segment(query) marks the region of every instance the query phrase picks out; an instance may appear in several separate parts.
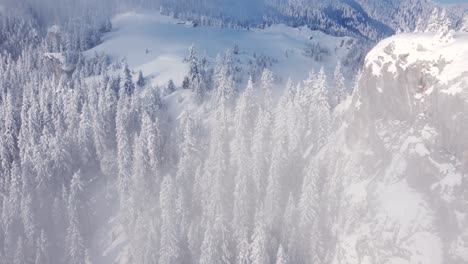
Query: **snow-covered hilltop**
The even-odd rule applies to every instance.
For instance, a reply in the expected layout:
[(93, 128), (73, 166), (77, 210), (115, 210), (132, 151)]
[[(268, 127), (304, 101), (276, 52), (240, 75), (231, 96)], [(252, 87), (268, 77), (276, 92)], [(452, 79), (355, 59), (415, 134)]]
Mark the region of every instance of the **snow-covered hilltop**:
[(468, 35), (464, 32), (441, 38), (435, 34), (401, 34), (382, 41), (367, 56), (365, 66), (359, 82), (359, 87), (348, 102), (348, 108), (343, 118), (345, 123), (319, 155), (322, 165), (329, 175), (339, 175), (342, 182), (343, 195), (336, 227), (338, 231), (336, 263), (465, 263), (468, 259), (468, 196), (468, 139), (466, 135), (468, 120), (468, 70), (466, 64), (468, 57)]
[(189, 48), (193, 45), (197, 50), (198, 56), (205, 59), (213, 66), (216, 62), (216, 57), (229, 49), (235, 52), (235, 62), (238, 68), (240, 77), (246, 82), (250, 75), (256, 75), (255, 71), (261, 71), (265, 67), (271, 68), (284, 83), (290, 77), (295, 81), (307, 78), (309, 71), (313, 69), (318, 72), (323, 66), (327, 74), (331, 76), (338, 62), (343, 62), (347, 74), (351, 74), (360, 64), (365, 54), (365, 47), (356, 39), (349, 37), (336, 37), (325, 34), (319, 31), (313, 31), (305, 27), (294, 28), (279, 24), (264, 29), (256, 28), (250, 30), (213, 27), (195, 27), (193, 23), (161, 15), (157, 13), (144, 14), (138, 13), (126, 13), (113, 20), (114, 31), (104, 36), (103, 43), (85, 53), (92, 57), (96, 52), (108, 54), (115, 60), (125, 59), (134, 71), (141, 71), (153, 85), (164, 86), (171, 79), (178, 85), (182, 84), (183, 79), (189, 71), (189, 65), (183, 61), (189, 54)]

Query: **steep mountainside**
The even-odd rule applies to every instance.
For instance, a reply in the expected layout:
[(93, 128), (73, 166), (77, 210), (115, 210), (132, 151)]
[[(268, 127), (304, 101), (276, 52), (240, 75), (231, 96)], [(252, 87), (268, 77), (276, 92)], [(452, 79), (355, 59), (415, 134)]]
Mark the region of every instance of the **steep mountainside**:
[(468, 73), (466, 66), (468, 55), (468, 34), (459, 34), (442, 38), (429, 34), (401, 34), (382, 41), (367, 56), (364, 70), (360, 78), (359, 87), (350, 100), (343, 116), (344, 122), (339, 131), (318, 156), (323, 170), (343, 192), (337, 216), (336, 227), (338, 231), (335, 263), (466, 263), (468, 259), (468, 151), (468, 139), (466, 135), (468, 120)]

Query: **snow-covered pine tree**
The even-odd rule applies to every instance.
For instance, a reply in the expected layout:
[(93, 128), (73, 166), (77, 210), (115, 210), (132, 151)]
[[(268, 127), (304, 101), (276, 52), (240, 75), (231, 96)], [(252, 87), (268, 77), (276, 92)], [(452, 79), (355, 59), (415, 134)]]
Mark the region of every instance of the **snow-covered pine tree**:
[(259, 110), (253, 134), (252, 150), (253, 160), (253, 178), (256, 189), (256, 195), (259, 202), (264, 199), (271, 156), (272, 142), (273, 118), (273, 104), (272, 93), (273, 75), (270, 70), (265, 70), (262, 75), (261, 88), (261, 92), (258, 103), (259, 107)]
[(37, 242), (36, 245), (37, 251), (36, 249), (35, 264), (48, 264), (50, 263), (49, 252), (49, 246), (47, 238), (45, 233), (42, 229), (40, 237)]
[(129, 125), (131, 121), (131, 116), (132, 106), (131, 95), (126, 92), (127, 90), (125, 86), (120, 88), (116, 117), (116, 135), (117, 143), (118, 177), (118, 189), (120, 201), (120, 205), (122, 208), (122, 221), (127, 222), (130, 212), (130, 191), (132, 168), (132, 160), (133, 156), (132, 151), (132, 139), (129, 130)]
[(309, 129), (310, 129), (314, 144), (314, 149), (317, 150), (326, 143), (327, 138), (330, 127), (331, 120), (330, 113), (330, 109), (327, 86), (326, 85), (326, 76), (323, 67), (317, 76), (313, 85), (312, 98), (311, 96), (312, 105), (309, 110), (308, 116), (309, 120)]
[(250, 78), (246, 89), (239, 100), (236, 110), (235, 125), (235, 134), (232, 157), (236, 172), (235, 178), (233, 224), (234, 235), (239, 243), (245, 242), (247, 235), (250, 231), (255, 208), (255, 190), (253, 187), (254, 182), (252, 176), (252, 168), (250, 160), (252, 156), (251, 150), (252, 146), (253, 129), (255, 124), (256, 100), (254, 96), (253, 83)]
[(85, 103), (82, 108), (80, 119), (78, 135), (78, 140), (80, 147), (81, 151), (80, 152), (82, 160), (82, 164), (86, 164), (86, 166), (93, 166), (96, 159), (96, 153), (94, 143), (94, 139), (92, 119), (92, 115), (89, 103)]
[(13, 264), (23, 264), (27, 263), (27, 259), (25, 255), (24, 243), (22, 237), (19, 237), (17, 243), (16, 249), (13, 261)]
[(189, 54), (185, 61), (189, 63), (189, 68), (188, 79), (190, 88), (195, 94), (196, 102), (201, 103), (207, 91), (207, 86), (205, 73), (204, 68), (202, 64), (202, 60), (197, 57), (197, 53), (196, 48), (192, 45), (189, 49)]
[(22, 193), (21, 182), (21, 173), (19, 168), (16, 162), (13, 162), (10, 175), (10, 181), (7, 187), (8, 192), (8, 196), (4, 198), (3, 202), (2, 217), (3, 228), (4, 233), (3, 244), (3, 250), (5, 253), (4, 257), (6, 262), (12, 262), (14, 257), (15, 250), (17, 245), (18, 239), (22, 234), (20, 233), (23, 229), (21, 218), (21, 197)]
[(270, 245), (271, 239), (270, 241), (268, 226), (265, 220), (266, 215), (263, 215), (260, 210), (257, 216), (251, 244), (250, 249), (250, 263), (255, 264), (266, 264), (271, 263), (270, 253), (269, 251)]
[(233, 60), (231, 51), (227, 50), (224, 55), (222, 60), (218, 60), (215, 71), (216, 74), (215, 79), (216, 77), (215, 85), (216, 89), (214, 99), (214, 105), (219, 104), (223, 99), (229, 106), (233, 100), (237, 93), (235, 79), (234, 73), (235, 75)]
[(427, 24), (425, 29), (424, 32), (428, 32), (437, 33), (437, 35), (441, 37), (447, 35), (450, 29), (451, 29), (452, 25), (451, 21), (447, 14), (447, 12), (445, 8), (440, 9), (437, 7), (435, 7), (432, 12), (431, 15), (427, 21)]
[(468, 32), (468, 15), (465, 15), (463, 18), (462, 22), (460, 26), (460, 31), (467, 32)]
[(181, 139), (182, 141), (180, 151), (179, 162), (176, 174), (176, 182), (179, 189), (180, 210), (181, 218), (181, 232), (187, 235), (188, 229), (190, 224), (189, 219), (191, 212), (193, 198), (192, 194), (194, 186), (195, 178), (196, 165), (200, 162), (197, 138), (198, 137), (196, 129), (196, 121), (191, 117), (190, 113), (186, 112), (183, 115), (183, 119), (180, 126), (181, 132)]
[(68, 213), (69, 225), (67, 229), (67, 235), (66, 239), (67, 247), (67, 263), (74, 264), (84, 264), (86, 247), (82, 235), (81, 231), (80, 214), (79, 209), (82, 202), (81, 198), (83, 190), (83, 183), (79, 172), (75, 173), (71, 182), (70, 189), (70, 193), (68, 199)]
[(341, 102), (345, 100), (347, 95), (346, 91), (345, 82), (344, 84), (345, 79), (342, 72), (342, 67), (340, 62), (338, 62), (334, 72), (334, 86), (335, 96), (334, 100), (336, 105), (340, 104)]
[(171, 78), (168, 82), (166, 89), (166, 95), (169, 95), (173, 93), (174, 91), (175, 93), (176, 88), (173, 80)]
[(174, 181), (171, 176), (165, 176), (161, 186), (160, 200), (161, 216), (161, 245), (159, 255), (159, 263), (164, 264), (178, 263), (182, 260), (180, 258), (181, 254), (179, 246), (180, 246), (178, 226), (177, 228), (176, 224), (177, 216), (175, 211), (176, 201), (176, 190), (174, 185)]
[[(289, 140), (288, 115), (288, 110), (294, 99), (294, 95), (289, 88), (287, 89), (282, 96), (275, 112), (275, 116), (273, 134), (273, 140), (274, 144), (273, 149), (265, 199), (264, 203), (270, 227), (275, 233), (280, 227), (281, 217), (286, 197), (283, 192), (287, 187), (283, 177), (288, 174), (290, 165)], [(294, 179), (294, 175), (290, 175), (290, 179)]]
[(281, 243), (279, 247), (278, 246), (278, 251), (276, 257), (276, 264), (287, 264), (289, 263), (288, 260), (286, 253)]
[(146, 82), (146, 81), (141, 70), (140, 70), (138, 74), (138, 78), (136, 83), (137, 85), (137, 86), (141, 88), (145, 86)]
[(123, 69), (122, 77), (121, 78), (120, 89), (124, 90), (124, 93), (128, 96), (132, 95), (134, 93), (135, 87), (132, 78), (131, 72), (127, 63), (125, 63)]

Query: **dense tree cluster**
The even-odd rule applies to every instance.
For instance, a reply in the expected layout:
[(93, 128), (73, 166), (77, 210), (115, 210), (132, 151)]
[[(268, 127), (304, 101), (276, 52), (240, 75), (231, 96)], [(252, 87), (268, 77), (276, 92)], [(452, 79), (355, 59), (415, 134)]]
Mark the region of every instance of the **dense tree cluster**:
[[(294, 259), (305, 261), (311, 257), (324, 258), (330, 253), (313, 248), (296, 246), (310, 240), (315, 241), (318, 248), (330, 234), (322, 234), (319, 224), (329, 212), (315, 207), (332, 191), (327, 185), (310, 155), (325, 143), (331, 123), (331, 114), (326, 77), (323, 72), (312, 73), (306, 82), (295, 85), (290, 82), (278, 102), (273, 92), (275, 78), (269, 70), (264, 70), (257, 82), (249, 81), (246, 89), (240, 89), (232, 52), (228, 51), (219, 60), (213, 72), (196, 54), (195, 48), (191, 49), (186, 60), (190, 67), (188, 91), (199, 104), (208, 104), (208, 123), (201, 121), (203, 117), (186, 112), (176, 121), (172, 119), (161, 96), (162, 89), (145, 85), (143, 74), (132, 72), (124, 61), (113, 63), (104, 55), (85, 58), (77, 51), (71, 74), (62, 68), (52, 71), (60, 61), (50, 60), (48, 36), (34, 49), (23, 49), (15, 60), (6, 49), (0, 59), (0, 121), (1, 198), (0, 259), (5, 263), (90, 263), (97, 252), (93, 252), (94, 233), (100, 221), (116, 214), (128, 240), (131, 263), (174, 263), (198, 261), (202, 263), (226, 262), (255, 263), (283, 262)], [(170, 81), (167, 90), (173, 92), (178, 88)], [(309, 198), (311, 189), (320, 196)], [(100, 209), (109, 204), (109, 210)], [(306, 230), (309, 235), (302, 237)]]

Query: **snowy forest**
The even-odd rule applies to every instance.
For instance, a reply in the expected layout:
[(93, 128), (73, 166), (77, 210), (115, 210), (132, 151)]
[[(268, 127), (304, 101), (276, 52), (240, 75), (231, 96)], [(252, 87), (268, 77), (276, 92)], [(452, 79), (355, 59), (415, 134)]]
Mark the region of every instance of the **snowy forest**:
[[(328, 7), (305, 8), (317, 1), (256, 1), (249, 13), (242, 12), (243, 1), (226, 1), (224, 9), (215, 8), (219, 1), (203, 1), (201, 6), (192, 1), (112, 1), (2, 0), (0, 8), (0, 264), (48, 264), (133, 263), (137, 264), (212, 263), (266, 264), (271, 263), (338, 263), (342, 253), (336, 246), (339, 239), (339, 220), (346, 205), (344, 174), (330, 172), (335, 164), (322, 162), (323, 147), (333, 141), (334, 133), (346, 126), (343, 109), (358, 86), (362, 65), (352, 65), (354, 70), (344, 71), (341, 61), (336, 64), (332, 73), (304, 69), (310, 76), (304, 80), (282, 80), (272, 71), (267, 59), (260, 59), (248, 76), (240, 76), (237, 45), (219, 55), (215, 61), (208, 61), (195, 45), (187, 49), (183, 62), (189, 70), (181, 84), (172, 80), (164, 85), (152, 85), (148, 76), (131, 68), (125, 58), (116, 60), (103, 52), (91, 56), (82, 53), (104, 42), (104, 35), (113, 31), (112, 15), (145, 7), (177, 18), (194, 21), (200, 26), (216, 26), (244, 29), (284, 23), (294, 26), (305, 25), (338, 36), (352, 36), (371, 46), (377, 41), (398, 31), (435, 32), (445, 36), (453, 29), (468, 31), (468, 16), (455, 10), (435, 9), (433, 5), (414, 0), (421, 15), (419, 21), (409, 23), (403, 10), (392, 12), (392, 23), (381, 19), (385, 15), (373, 1), (357, 1), (367, 10), (373, 10), (373, 19), (362, 9), (338, 0), (333, 12)], [(125, 240), (117, 255), (104, 262), (104, 236), (112, 241)], [(174, 102), (183, 98), (193, 109), (174, 109)], [(322, 52), (312, 48), (311, 58)]]

